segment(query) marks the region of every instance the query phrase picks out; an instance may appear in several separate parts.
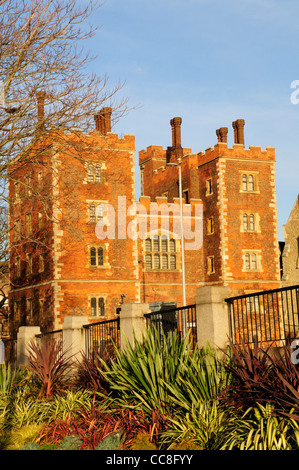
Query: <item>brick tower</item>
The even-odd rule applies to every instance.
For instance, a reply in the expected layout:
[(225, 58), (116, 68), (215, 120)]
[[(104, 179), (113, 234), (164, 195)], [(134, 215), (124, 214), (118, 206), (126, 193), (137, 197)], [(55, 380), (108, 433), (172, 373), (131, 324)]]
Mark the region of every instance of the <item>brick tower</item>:
[[(172, 131), (172, 146), (165, 150), (159, 146), (151, 146), (139, 153), (142, 198), (148, 197), (152, 201), (164, 196), (169, 203), (178, 197), (178, 169), (167, 164), (175, 162), (181, 166), (183, 195), (186, 204), (203, 203), (202, 247), (196, 251), (186, 251), (185, 256), (187, 298), (191, 304), (197, 288), (204, 285), (218, 285), (231, 286), (232, 294), (250, 292), (280, 287), (279, 252), (276, 206), (275, 167), (275, 149), (269, 146), (264, 150), (257, 146), (244, 147), (244, 120), (240, 119), (232, 123), (234, 134), (234, 142), (231, 148), (227, 142), (228, 128), (222, 127), (216, 131), (218, 141), (215, 146), (195, 154), (188, 148), (181, 148), (181, 117), (170, 120)], [(180, 276), (175, 279), (168, 273), (144, 266), (143, 301), (153, 299), (154, 291), (157, 299), (165, 300), (170, 293), (180, 302), (178, 287)]]
[[(99, 238), (96, 234), (97, 223), (106, 221), (107, 215), (105, 207), (107, 203), (116, 208), (119, 196), (125, 197), (128, 205), (135, 201), (135, 137), (127, 134), (122, 138), (111, 132), (111, 108), (104, 108), (95, 118), (95, 129), (84, 135), (80, 130), (51, 132), (43, 132), (37, 140), (35, 149), (27, 159), (14, 161), (10, 168), (10, 183), (9, 187), (10, 201), (10, 265), (11, 287), (10, 297), (11, 325), (14, 336), (19, 325), (40, 325), (43, 332), (61, 328), (64, 315), (85, 314), (92, 321), (114, 317), (124, 294), (127, 302), (139, 302), (139, 292), (136, 247), (136, 242), (128, 238)], [(39, 117), (44, 110), (39, 108)]]

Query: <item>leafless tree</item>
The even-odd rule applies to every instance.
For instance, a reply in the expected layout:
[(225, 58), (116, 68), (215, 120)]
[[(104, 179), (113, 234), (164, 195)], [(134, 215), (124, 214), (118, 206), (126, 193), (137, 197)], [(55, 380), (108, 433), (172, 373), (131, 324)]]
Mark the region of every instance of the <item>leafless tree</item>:
[[(65, 131), (78, 127), (84, 132), (94, 125), (94, 115), (104, 106), (112, 107), (115, 120), (127, 112), (126, 99), (117, 100), (120, 83), (110, 88), (105, 74), (101, 77), (89, 72), (90, 65), (95, 58), (86, 53), (83, 47), (84, 43), (96, 33), (97, 28), (87, 26), (87, 22), (91, 14), (101, 6), (98, 1), (89, 0), (82, 2), (74, 0), (0, 0), (0, 196), (0, 262), (6, 259), (7, 251), (6, 243), (9, 230), (15, 230), (7, 222), (8, 207), (11, 202), (8, 190), (8, 181), (18, 182), (19, 169), (23, 166), (30, 164), (52, 165), (53, 145), (57, 154), (61, 151), (80, 156), (78, 140), (76, 152), (72, 152), (69, 139), (64, 139)], [(42, 201), (46, 212), (50, 205), (44, 193), (38, 191), (33, 183), (34, 196)], [(54, 216), (49, 210), (48, 217)], [(65, 184), (65, 188), (70, 188), (70, 184)]]

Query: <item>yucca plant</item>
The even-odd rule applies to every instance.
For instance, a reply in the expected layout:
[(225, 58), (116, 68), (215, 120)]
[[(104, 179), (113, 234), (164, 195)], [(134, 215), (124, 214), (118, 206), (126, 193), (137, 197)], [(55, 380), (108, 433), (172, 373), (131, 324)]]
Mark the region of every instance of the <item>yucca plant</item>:
[(205, 400), (199, 402), (197, 406), (193, 405), (187, 413), (180, 412), (175, 416), (169, 417), (167, 430), (161, 434), (161, 443), (169, 449), (173, 449), (180, 448), (182, 444), (187, 442), (195, 448), (199, 448), (203, 450), (219, 450), (226, 438), (233, 421), (235, 419), (233, 414), (230, 414), (220, 409), (216, 400)]
[(121, 351), (116, 351), (116, 359), (109, 365), (105, 363), (105, 372), (103, 372), (109, 388), (110, 397), (115, 405), (126, 408), (128, 407), (135, 408), (140, 407), (151, 414), (153, 410), (159, 410), (164, 414), (172, 410), (174, 406), (168, 385), (172, 385), (187, 376), (189, 371), (190, 357), (193, 353), (190, 347), (189, 337), (182, 340), (176, 332), (166, 336), (162, 334), (162, 338), (150, 329), (144, 333), (141, 343), (135, 337), (133, 346), (128, 341), (125, 349)]
[(275, 415), (274, 408), (270, 403), (265, 405), (257, 404), (257, 406), (248, 409), (241, 418), (236, 421), (234, 429), (230, 426), (231, 431), (229, 436), (223, 444), (221, 450), (299, 450), (299, 427), (297, 421), (288, 418)]
[(230, 380), (230, 376), (224, 366), (225, 360), (218, 355), (217, 351), (213, 350), (208, 342), (203, 349), (195, 351), (190, 355), (188, 363), (188, 370), (186, 374), (177, 378), (176, 382), (166, 384), (170, 396), (173, 403), (186, 411), (190, 414), (195, 406), (195, 409), (201, 401), (209, 401), (215, 399), (225, 390), (228, 385)]
[(33, 383), (38, 390), (40, 397), (49, 398), (55, 395), (54, 394), (66, 389), (70, 381), (70, 376), (69, 372), (73, 365), (70, 358), (66, 358), (66, 354), (61, 351), (61, 346), (59, 342), (54, 340), (50, 341), (43, 338), (40, 343), (32, 342), (29, 344), (28, 369), (33, 373)]

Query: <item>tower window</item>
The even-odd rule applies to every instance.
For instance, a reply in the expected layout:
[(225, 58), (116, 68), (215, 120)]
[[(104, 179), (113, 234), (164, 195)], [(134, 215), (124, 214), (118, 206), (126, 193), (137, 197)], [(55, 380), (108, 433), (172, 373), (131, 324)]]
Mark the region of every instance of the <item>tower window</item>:
[(256, 271), (260, 270), (260, 257), (259, 253), (250, 251), (244, 253), (244, 270), (247, 271)]
[(87, 179), (88, 183), (101, 183), (102, 177), (102, 169), (100, 164), (97, 164), (89, 163), (87, 167)]
[(258, 192), (258, 177), (257, 173), (243, 172), (241, 174), (241, 192)]
[(208, 256), (207, 259), (207, 270), (208, 274), (211, 274), (215, 272), (214, 257), (215, 256)]

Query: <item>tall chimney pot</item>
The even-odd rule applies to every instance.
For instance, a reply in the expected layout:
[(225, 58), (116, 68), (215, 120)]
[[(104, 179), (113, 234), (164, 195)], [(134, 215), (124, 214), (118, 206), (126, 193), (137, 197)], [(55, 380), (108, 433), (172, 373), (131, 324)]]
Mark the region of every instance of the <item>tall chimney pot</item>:
[(44, 91), (39, 91), (36, 93), (37, 105), (37, 111), (38, 123), (40, 127), (44, 127), (44, 106), (46, 94)]
[(181, 148), (181, 130), (182, 118), (180, 117), (174, 117), (174, 118), (170, 120), (170, 122), (172, 129), (172, 145), (173, 149)]
[(233, 122), (232, 121), (232, 125), (234, 130), (234, 141), (237, 145), (238, 144), (244, 145), (244, 130), (245, 120), (241, 119), (239, 119)]
[(109, 132), (111, 132), (111, 122), (112, 108), (110, 107), (106, 107), (101, 109), (99, 113), (94, 116), (94, 118), (96, 126), (96, 130), (100, 132), (102, 134), (100, 135), (105, 135)]

